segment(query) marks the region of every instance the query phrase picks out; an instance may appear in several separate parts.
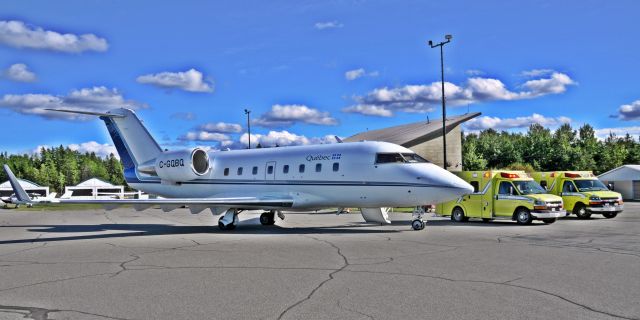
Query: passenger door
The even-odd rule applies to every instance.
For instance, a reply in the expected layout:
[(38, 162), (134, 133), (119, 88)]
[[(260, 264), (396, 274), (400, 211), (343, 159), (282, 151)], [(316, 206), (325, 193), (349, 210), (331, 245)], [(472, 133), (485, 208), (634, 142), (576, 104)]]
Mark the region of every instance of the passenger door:
[(275, 180), (276, 164), (276, 162), (274, 161), (270, 161), (266, 163), (265, 168), (265, 180)]
[(480, 179), (476, 179), (468, 181), (474, 187), (474, 192), (471, 194), (463, 196), (462, 203), (464, 207), (465, 211), (465, 216), (473, 218), (478, 218), (482, 217), (482, 194), (480, 189), (479, 191), (480, 185)]
[(500, 181), (496, 187), (497, 191), (496, 189), (494, 200), (494, 208), (495, 216), (512, 216), (515, 209), (513, 205), (514, 201), (514, 195), (516, 195), (515, 187), (513, 185), (510, 181)]

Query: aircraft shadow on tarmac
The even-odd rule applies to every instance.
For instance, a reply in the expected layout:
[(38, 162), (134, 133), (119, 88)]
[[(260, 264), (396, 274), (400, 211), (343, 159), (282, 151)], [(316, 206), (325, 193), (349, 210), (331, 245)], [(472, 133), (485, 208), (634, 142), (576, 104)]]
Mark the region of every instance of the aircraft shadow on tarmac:
[[(378, 226), (374, 224), (360, 223), (353, 223), (348, 225), (319, 227), (281, 227), (277, 225), (269, 226), (264, 226), (254, 223), (242, 223), (248, 221), (242, 221), (236, 230), (230, 231), (222, 231), (216, 226), (183, 226), (167, 224), (117, 224), (73, 225), (4, 225), (0, 228), (25, 228), (28, 232), (41, 233), (63, 233), (68, 234), (60, 237), (42, 237), (26, 239), (0, 240), (0, 244), (32, 243), (62, 241), (96, 239), (118, 238), (163, 235), (200, 234), (252, 234), (257, 235), (266, 234), (368, 234), (401, 232), (405, 230), (392, 229), (387, 226)], [(411, 229), (405, 221), (392, 222), (391, 226), (407, 226), (407, 230)], [(95, 234), (68, 235), (72, 233), (93, 233)], [(119, 233), (103, 233), (115, 231)]]

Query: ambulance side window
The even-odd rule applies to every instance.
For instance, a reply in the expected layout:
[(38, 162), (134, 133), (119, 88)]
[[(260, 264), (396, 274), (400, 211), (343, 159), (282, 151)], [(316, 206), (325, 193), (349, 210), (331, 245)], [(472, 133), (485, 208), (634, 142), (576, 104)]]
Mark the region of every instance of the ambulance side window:
[(471, 181), (470, 184), (474, 189), (473, 193), (478, 193), (479, 191), (479, 182), (477, 181)]
[(540, 182), (540, 186), (544, 188), (545, 190), (549, 190), (547, 188), (547, 181), (543, 180)]
[(576, 190), (574, 190), (575, 188), (572, 182), (570, 181), (565, 181), (563, 185), (563, 188), (562, 192), (573, 192)]
[(512, 193), (513, 187), (511, 183), (506, 181), (504, 181), (500, 183), (499, 188), (499, 192), (497, 192), (501, 195), (512, 195)]

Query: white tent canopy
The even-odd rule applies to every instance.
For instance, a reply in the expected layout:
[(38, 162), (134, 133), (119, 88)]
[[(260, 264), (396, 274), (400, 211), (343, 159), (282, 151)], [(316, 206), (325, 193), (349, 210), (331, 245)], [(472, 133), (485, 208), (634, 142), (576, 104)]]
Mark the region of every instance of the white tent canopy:
[[(47, 197), (49, 196), (49, 187), (41, 186), (31, 181), (22, 179), (17, 179), (22, 188), (28, 193), (36, 193), (42, 196)], [(0, 184), (0, 196), (8, 196), (14, 193), (11, 185), (8, 180)]]
[(606, 184), (610, 184), (613, 185), (615, 191), (622, 194), (623, 199), (640, 199), (640, 165), (623, 165), (600, 175), (598, 178)]

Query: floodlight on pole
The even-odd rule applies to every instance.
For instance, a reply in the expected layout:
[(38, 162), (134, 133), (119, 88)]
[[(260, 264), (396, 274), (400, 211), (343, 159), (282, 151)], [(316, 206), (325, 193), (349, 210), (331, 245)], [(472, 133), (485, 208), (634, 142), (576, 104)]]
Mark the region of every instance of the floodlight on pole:
[(251, 149), (251, 143), (250, 145), (251, 139), (250, 122), (250, 116), (251, 110), (245, 109), (244, 108), (244, 112), (247, 116), (247, 120), (248, 136), (248, 149)]
[(446, 109), (444, 79), (444, 73), (443, 50), (443, 46), (451, 41), (453, 35), (447, 34), (445, 37), (446, 41), (438, 43), (434, 45), (433, 41), (429, 40), (428, 45), (432, 48), (440, 47), (441, 67), (441, 78), (442, 100), (442, 124), (443, 146), (443, 166), (446, 170), (448, 166), (447, 161), (446, 149), (447, 151), (446, 142)]

